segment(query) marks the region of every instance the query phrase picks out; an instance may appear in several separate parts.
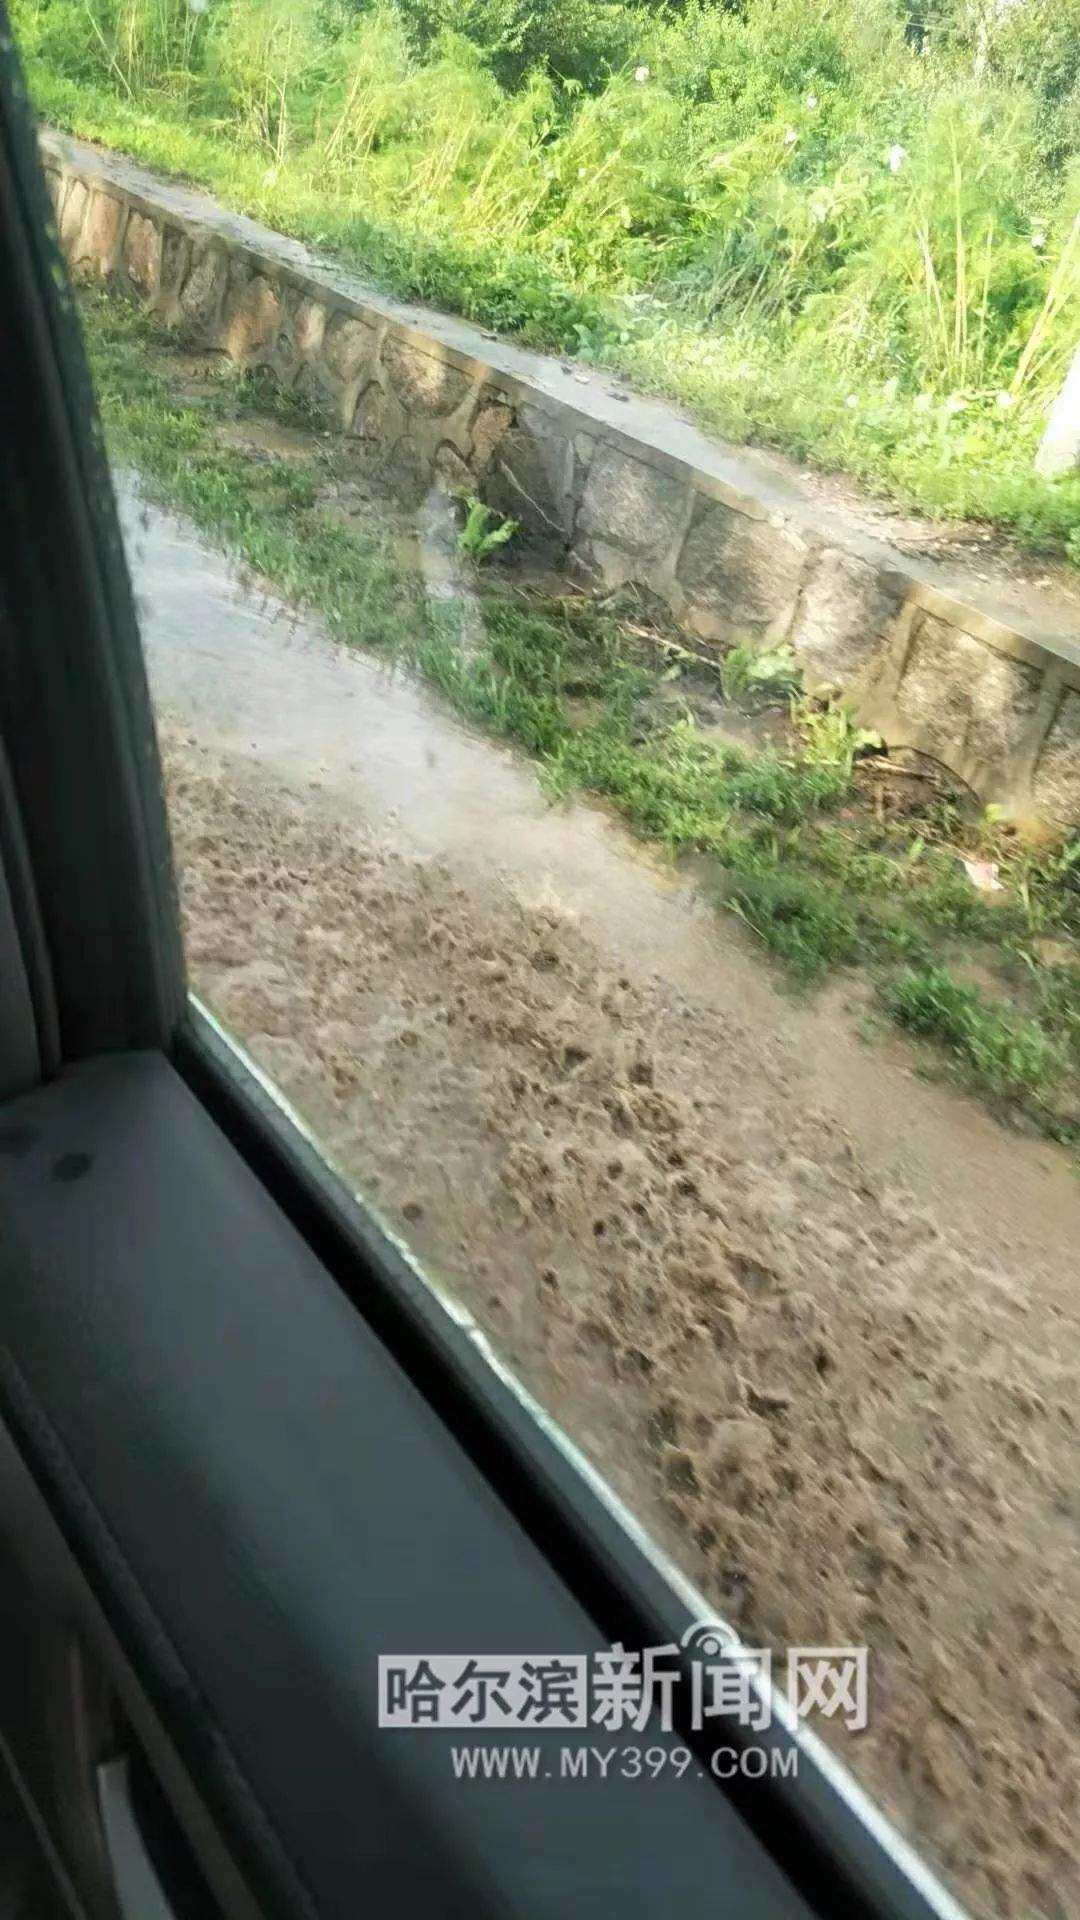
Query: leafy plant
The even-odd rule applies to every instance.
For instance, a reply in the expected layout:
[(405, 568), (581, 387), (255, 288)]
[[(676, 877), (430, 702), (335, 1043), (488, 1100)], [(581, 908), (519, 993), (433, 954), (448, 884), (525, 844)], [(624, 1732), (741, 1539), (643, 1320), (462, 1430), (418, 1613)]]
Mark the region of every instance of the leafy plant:
[(751, 695), (774, 698), (791, 692), (799, 685), (800, 671), (791, 648), (783, 646), (762, 651), (740, 644), (729, 649), (721, 663), (721, 681), (725, 698), (733, 700)]
[(791, 702), (792, 724), (801, 737), (807, 759), (813, 764), (837, 768), (850, 777), (856, 758), (861, 754), (882, 749), (885, 744), (880, 732), (859, 726), (856, 721), (853, 703), (839, 699), (816, 700), (805, 697)]
[(502, 516), (471, 494), (465, 498), (467, 516), (459, 537), (460, 550), (479, 563), (510, 541), (519, 530), (520, 522), (513, 518)]

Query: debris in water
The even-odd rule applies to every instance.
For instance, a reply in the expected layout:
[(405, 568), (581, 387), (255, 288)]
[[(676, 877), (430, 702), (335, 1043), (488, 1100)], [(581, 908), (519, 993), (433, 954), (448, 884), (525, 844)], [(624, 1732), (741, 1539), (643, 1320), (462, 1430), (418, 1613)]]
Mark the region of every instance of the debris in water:
[(997, 862), (973, 858), (961, 855), (961, 863), (973, 885), (980, 891), (991, 893), (1006, 891), (999, 877), (999, 867)]

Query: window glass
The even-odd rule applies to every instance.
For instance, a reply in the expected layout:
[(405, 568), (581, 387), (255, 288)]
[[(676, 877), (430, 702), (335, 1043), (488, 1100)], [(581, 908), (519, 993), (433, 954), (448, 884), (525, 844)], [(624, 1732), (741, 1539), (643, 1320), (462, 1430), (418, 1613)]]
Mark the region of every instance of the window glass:
[(441, 1287), (466, 1303), (509, 1364), (784, 1688), (791, 1649), (866, 1649), (866, 1716), (834, 1681), (799, 1697), (835, 1754), (975, 1914), (1060, 1916), (1074, 1909), (1079, 1625), (1076, 1374), (1080, 1213), (1080, 9), (1074, 0), (749, 0), (644, 6), (625, 0), (19, 0), (15, 12), (113, 461), (158, 716), (191, 982)]

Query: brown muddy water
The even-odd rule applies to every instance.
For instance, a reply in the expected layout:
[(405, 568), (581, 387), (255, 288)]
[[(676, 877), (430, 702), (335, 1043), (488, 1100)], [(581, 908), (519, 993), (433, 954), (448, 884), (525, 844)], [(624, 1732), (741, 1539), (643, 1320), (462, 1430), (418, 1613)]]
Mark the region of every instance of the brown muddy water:
[(977, 1914), (1063, 1920), (1080, 1906), (1075, 1840), (1080, 1749), (1080, 1461), (1076, 1385), (1080, 1327), (1080, 1185), (1063, 1151), (1007, 1129), (955, 1091), (923, 1081), (900, 1039), (866, 1045), (857, 1031), (865, 990), (848, 981), (809, 1001), (790, 996), (741, 928), (720, 918), (692, 879), (644, 851), (597, 808), (548, 804), (528, 763), (460, 725), (430, 696), (243, 583), (180, 522), (140, 507), (126, 484), (123, 511), (162, 736), (192, 982), (526, 1381), (666, 1547), (753, 1644), (869, 1644), (873, 1660), (870, 1728), (835, 1741), (840, 1756)]

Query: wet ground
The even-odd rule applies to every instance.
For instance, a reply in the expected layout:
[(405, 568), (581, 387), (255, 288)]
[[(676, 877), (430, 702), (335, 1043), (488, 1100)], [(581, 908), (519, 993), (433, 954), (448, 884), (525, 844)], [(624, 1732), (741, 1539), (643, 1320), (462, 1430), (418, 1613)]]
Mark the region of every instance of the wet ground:
[(466, 1301), (523, 1377), (751, 1643), (869, 1643), (873, 1652), (870, 1730), (841, 1740), (840, 1754), (979, 1914), (1063, 1919), (1077, 1910), (1076, 1789), (1080, 1751), (1080, 1456), (1075, 1399), (1080, 1188), (1063, 1152), (1009, 1132), (958, 1094), (920, 1080), (901, 1041), (866, 1047), (856, 1030), (861, 989), (847, 984), (810, 1003), (787, 996), (746, 938), (598, 810), (546, 805), (530, 766), (458, 725), (426, 696), (245, 588), (179, 524), (133, 505), (125, 510), (163, 739), (193, 981), (442, 1280)]

